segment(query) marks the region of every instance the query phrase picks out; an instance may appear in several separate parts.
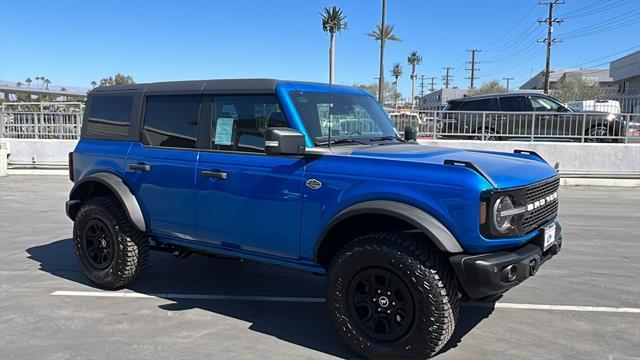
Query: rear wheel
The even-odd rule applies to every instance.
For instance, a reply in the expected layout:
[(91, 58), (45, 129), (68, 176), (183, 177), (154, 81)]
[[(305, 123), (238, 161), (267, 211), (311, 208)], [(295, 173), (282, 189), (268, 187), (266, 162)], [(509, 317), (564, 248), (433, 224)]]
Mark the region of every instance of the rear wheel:
[(79, 211), (74, 224), (74, 242), (75, 252), (82, 271), (92, 282), (100, 287), (108, 289), (116, 289), (124, 287), (139, 275), (146, 261), (148, 252), (148, 240), (145, 234), (131, 224), (118, 201), (112, 197), (96, 197), (85, 202)]
[(415, 234), (388, 232), (381, 232), (366, 235), (346, 245), (336, 256), (330, 265), (327, 281), (327, 301), (331, 316), (340, 334), (355, 351), (368, 358), (424, 358), (432, 356), (444, 346), (453, 333), (458, 312), (458, 293), (453, 275), (445, 258), (431, 245)]

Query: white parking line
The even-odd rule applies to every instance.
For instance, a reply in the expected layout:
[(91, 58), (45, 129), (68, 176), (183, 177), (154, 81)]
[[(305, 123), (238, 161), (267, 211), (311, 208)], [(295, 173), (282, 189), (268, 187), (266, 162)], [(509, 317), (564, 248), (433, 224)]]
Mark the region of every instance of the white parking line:
[(466, 303), (462, 306), (477, 307), (490, 307), (510, 309), (540, 310), (563, 311), (593, 312), (616, 313), (640, 313), (640, 308), (614, 307), (577, 306), (569, 305), (556, 305), (534, 304), (501, 303), (472, 303)]
[[(162, 294), (158, 293), (146, 294), (135, 292), (81, 291), (55, 291), (50, 295), (57, 296), (103, 297), (120, 298), (154, 298), (177, 299), (208, 300), (228, 300), (249, 301), (282, 302), (319, 303), (325, 302), (325, 298), (309, 297), (292, 297), (258, 296), (220, 295), (210, 294), (178, 294), (166, 293)], [(565, 311), (592, 312), (615, 313), (636, 313), (640, 314), (640, 308), (616, 307), (577, 306), (567, 305), (522, 304), (512, 303), (492, 303), (470, 302), (462, 305), (466, 307), (479, 307), (488, 308), (493, 307), (497, 308), (510, 309)]]
[(74, 296), (97, 297), (133, 298), (157, 298), (180, 299), (213, 300), (229, 300), (252, 301), (279, 302), (292, 302), (315, 303), (325, 302), (325, 298), (303, 297), (285, 297), (263, 296), (248, 296), (226, 295), (202, 294), (175, 294), (167, 293), (161, 294), (157, 293), (149, 294), (145, 294), (134, 292), (118, 292), (96, 291), (55, 291), (50, 295), (57, 296)]

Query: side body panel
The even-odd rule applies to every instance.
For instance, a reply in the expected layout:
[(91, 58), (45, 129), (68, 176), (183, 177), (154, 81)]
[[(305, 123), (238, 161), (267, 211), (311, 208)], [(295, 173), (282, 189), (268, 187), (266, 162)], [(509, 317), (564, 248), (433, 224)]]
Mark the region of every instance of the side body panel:
[[(300, 157), (269, 156), (258, 154), (239, 154), (219, 152), (201, 152), (196, 177), (196, 221), (198, 238), (210, 244), (227, 248), (293, 259), (299, 258), (303, 176), (306, 161)], [(201, 174), (202, 170), (226, 173), (226, 179), (206, 177)]]
[[(198, 150), (185, 150), (144, 146), (138, 142), (134, 142), (131, 147), (127, 161), (125, 180), (138, 200), (145, 215), (149, 230), (153, 234), (193, 240), (195, 235), (194, 195), (195, 171), (198, 154)], [(131, 164), (145, 165), (149, 166), (149, 171), (129, 169)]]

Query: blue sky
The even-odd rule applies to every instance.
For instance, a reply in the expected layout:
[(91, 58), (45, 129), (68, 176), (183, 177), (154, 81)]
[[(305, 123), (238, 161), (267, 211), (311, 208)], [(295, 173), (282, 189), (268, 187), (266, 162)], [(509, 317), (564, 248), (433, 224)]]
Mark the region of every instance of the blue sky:
[[(327, 82), (329, 37), (322, 32), (319, 12), (325, 6), (338, 5), (348, 17), (349, 29), (336, 37), (336, 82), (341, 84), (372, 83), (378, 72), (378, 43), (365, 36), (380, 20), (380, 0), (325, 0), (143, 1), (56, 1), (0, 0), (0, 80), (23, 81), (26, 77), (47, 76), (55, 85), (88, 86), (89, 82), (119, 72), (132, 75), (137, 82), (210, 78), (269, 77)], [(545, 26), (534, 24), (537, 18), (546, 16), (546, 7), (538, 5), (538, 0), (448, 0), (387, 0), (387, 22), (395, 25), (397, 35), (404, 41), (388, 43), (385, 59), (386, 77), (395, 61), (404, 65), (405, 75), (400, 81), (400, 89), (405, 95), (410, 92), (409, 67), (405, 64), (408, 53), (415, 49), (425, 58), (417, 73), (441, 78), (444, 66), (453, 66), (453, 85), (468, 87), (464, 65), (469, 56), (465, 49), (478, 48), (484, 50), (478, 54), (480, 83), (493, 78), (514, 77), (513, 84), (519, 85), (544, 67), (545, 46), (534, 41), (547, 35)], [(557, 7), (558, 17), (566, 17), (564, 23), (556, 27), (555, 35), (564, 41), (553, 48), (553, 68), (597, 65), (640, 48), (640, 0), (565, 0), (565, 4)]]

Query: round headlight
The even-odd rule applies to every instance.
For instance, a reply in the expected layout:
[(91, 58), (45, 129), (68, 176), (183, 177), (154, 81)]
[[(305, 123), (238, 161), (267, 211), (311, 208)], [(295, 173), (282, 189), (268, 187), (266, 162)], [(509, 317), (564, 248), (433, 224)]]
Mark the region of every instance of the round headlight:
[(504, 195), (497, 199), (493, 207), (493, 222), (495, 229), (501, 233), (505, 233), (509, 231), (512, 227), (512, 223), (513, 215), (507, 215), (501, 216), (501, 213), (507, 210), (511, 210), (515, 207), (512, 198), (508, 195)]

